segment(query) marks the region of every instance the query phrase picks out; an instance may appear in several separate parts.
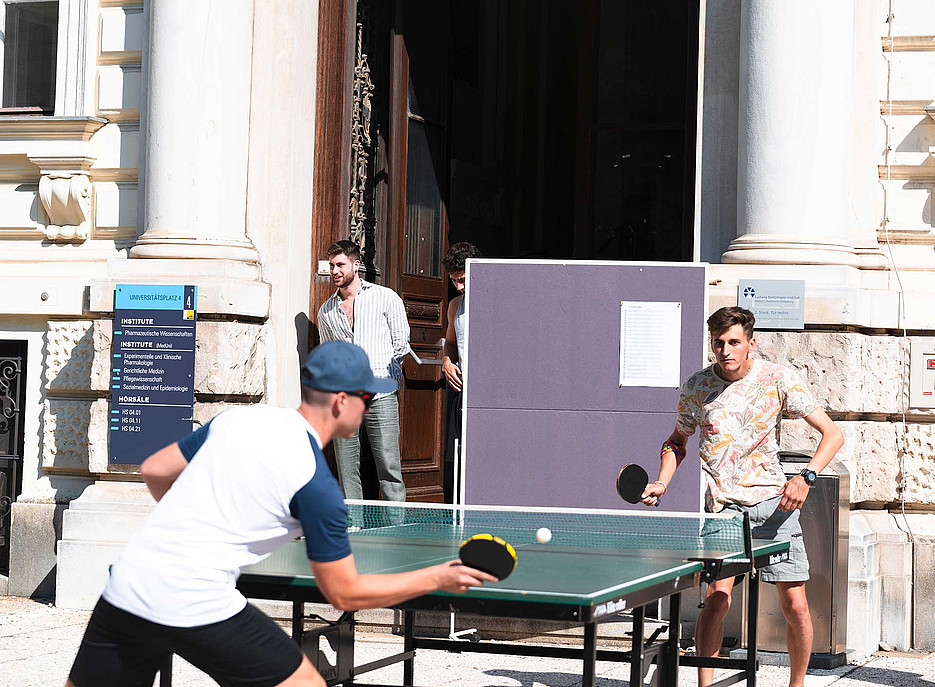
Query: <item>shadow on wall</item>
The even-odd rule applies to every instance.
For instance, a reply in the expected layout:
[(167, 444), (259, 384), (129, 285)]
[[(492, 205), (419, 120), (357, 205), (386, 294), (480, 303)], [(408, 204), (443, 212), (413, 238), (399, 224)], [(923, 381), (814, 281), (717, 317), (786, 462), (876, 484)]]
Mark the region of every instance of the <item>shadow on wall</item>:
[(313, 328), (308, 317), (304, 312), (300, 312), (295, 316), (294, 321), (296, 336), (296, 346), (297, 358), (300, 368), (303, 363), (309, 351), (317, 342), (317, 329), (315, 329), (316, 342), (313, 344), (310, 337)]
[[(920, 119), (918, 123), (913, 127), (897, 145), (895, 151), (901, 152), (928, 153), (929, 146), (935, 145), (935, 126), (932, 121), (927, 116)], [(931, 157), (925, 162), (932, 163)]]
[(923, 205), (921, 211), (921, 221), (923, 225), (930, 227), (935, 227), (935, 218), (932, 211), (933, 204), (932, 200), (934, 191), (932, 183), (925, 181), (908, 181), (903, 184), (902, 189), (909, 191), (920, 190), (927, 191), (929, 194), (927, 199)]

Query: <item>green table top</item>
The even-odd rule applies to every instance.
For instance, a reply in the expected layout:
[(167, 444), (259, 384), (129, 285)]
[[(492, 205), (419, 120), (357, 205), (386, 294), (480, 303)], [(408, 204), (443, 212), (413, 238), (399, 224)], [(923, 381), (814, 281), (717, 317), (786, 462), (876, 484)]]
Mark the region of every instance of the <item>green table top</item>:
[[(469, 589), (465, 596), (473, 598), (583, 605), (594, 605), (703, 571), (703, 560), (726, 560), (743, 557), (743, 552), (730, 550), (609, 548), (579, 547), (549, 544), (527, 543), (515, 545), (518, 566), (506, 580)], [(351, 534), (350, 540), (357, 567), (361, 574), (404, 572), (457, 558), (461, 539), (412, 539), (389, 536), (364, 536)], [(316, 585), (306, 555), (304, 542), (300, 540), (290, 543), (260, 563), (244, 569), (240, 580), (284, 587), (308, 587)], [(758, 558), (786, 551), (789, 543), (754, 540), (753, 553)]]

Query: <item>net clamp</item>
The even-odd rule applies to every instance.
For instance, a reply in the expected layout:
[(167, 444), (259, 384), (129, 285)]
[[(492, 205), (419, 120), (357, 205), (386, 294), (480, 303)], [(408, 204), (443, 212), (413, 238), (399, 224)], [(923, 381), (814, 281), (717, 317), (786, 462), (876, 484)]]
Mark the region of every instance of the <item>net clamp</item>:
[(707, 584), (710, 584), (719, 578), (722, 565), (722, 560), (708, 560), (703, 562), (704, 568), (701, 575), (701, 580)]

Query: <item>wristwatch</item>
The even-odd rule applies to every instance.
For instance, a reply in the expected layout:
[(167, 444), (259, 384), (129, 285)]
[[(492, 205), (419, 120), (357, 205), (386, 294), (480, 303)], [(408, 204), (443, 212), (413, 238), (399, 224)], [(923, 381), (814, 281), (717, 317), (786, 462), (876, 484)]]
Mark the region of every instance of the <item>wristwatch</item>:
[(806, 484), (810, 487), (814, 486), (817, 479), (817, 473), (813, 470), (805, 468), (799, 473), (802, 476)]

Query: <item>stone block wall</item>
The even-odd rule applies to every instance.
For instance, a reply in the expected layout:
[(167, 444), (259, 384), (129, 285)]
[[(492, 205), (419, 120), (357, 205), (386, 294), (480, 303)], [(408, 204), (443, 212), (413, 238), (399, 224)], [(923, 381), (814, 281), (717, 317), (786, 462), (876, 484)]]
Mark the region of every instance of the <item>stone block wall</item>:
[[(757, 356), (794, 367), (844, 433), (845, 443), (838, 456), (851, 472), (851, 498), (848, 600), (848, 647), (859, 655), (868, 655), (879, 648), (935, 650), (935, 633), (930, 631), (935, 597), (931, 562), (935, 560), (935, 511), (935, 493), (935, 410), (909, 408), (908, 354), (911, 340), (933, 343), (933, 338), (911, 336), (906, 339), (882, 332), (805, 332), (761, 332), (757, 334)], [(783, 420), (780, 442), (782, 450), (813, 452), (821, 436), (802, 420)], [(903, 501), (910, 515), (902, 517)]]
[[(795, 368), (809, 386), (817, 401), (836, 421), (845, 435), (845, 445), (839, 454), (852, 473), (851, 500), (854, 507), (883, 507), (901, 502), (900, 484), (905, 476), (905, 497), (907, 506), (914, 508), (935, 508), (935, 410), (909, 408), (908, 358), (909, 342), (901, 337), (851, 332), (809, 332), (762, 332), (757, 334), (757, 355), (769, 360), (786, 363)], [(781, 447), (785, 450), (814, 451), (820, 436), (802, 420), (783, 420)]]
[[(46, 396), (42, 413), (42, 443), (41, 466), (49, 474), (84, 474), (97, 475), (127, 472), (127, 466), (109, 466), (108, 458), (112, 319), (50, 321), (46, 332), (44, 382)], [(239, 322), (202, 320), (198, 322), (196, 333), (194, 422), (201, 424), (228, 407), (259, 402), (266, 397), (266, 325)], [(132, 466), (128, 472), (137, 472)]]
[[(89, 609), (93, 607), (107, 579), (107, 568), (117, 557), (124, 542), (153, 505), (152, 496), (138, 480), (139, 466), (109, 464), (109, 431), (112, 319), (49, 321), (45, 339), (44, 400), (41, 422), (42, 446), (39, 464), (46, 475), (76, 475), (98, 479), (110, 477), (92, 484), (60, 514), (60, 529), (56, 534), (57, 557), (40, 585), (45, 596), (53, 592), (60, 607)], [(194, 425), (202, 425), (227, 408), (264, 401), (267, 393), (267, 324), (216, 320), (199, 320), (196, 329)], [(34, 581), (28, 580), (22, 589), (31, 589)]]

